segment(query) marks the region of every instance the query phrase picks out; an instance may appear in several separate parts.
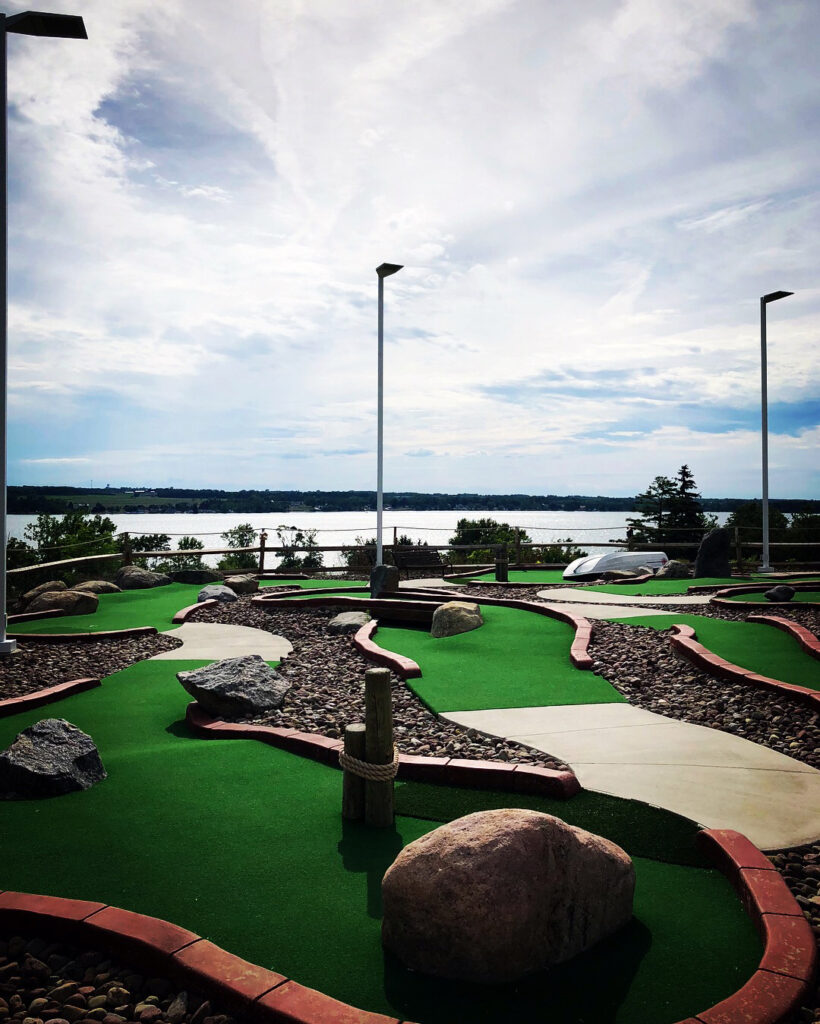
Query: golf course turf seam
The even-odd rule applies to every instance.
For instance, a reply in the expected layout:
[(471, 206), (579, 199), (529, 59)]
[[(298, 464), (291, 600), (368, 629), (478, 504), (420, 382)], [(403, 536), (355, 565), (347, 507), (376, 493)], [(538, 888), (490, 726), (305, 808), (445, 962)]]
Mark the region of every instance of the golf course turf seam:
[(775, 616), (768, 616), (764, 614), (750, 614), (746, 621), (770, 625), (780, 629), (792, 636), (804, 651), (813, 657), (820, 659), (820, 640), (808, 628), (790, 620)]
[[(94, 902), (10, 891), (0, 893), (0, 927), (63, 936), (81, 944), (100, 943), (141, 966), (145, 965), (176, 981), (195, 984), (233, 1011), (265, 1024), (400, 1024), (397, 1018), (358, 1009), (238, 957), (194, 933), (165, 920)], [(729, 997), (688, 1019), (687, 1024), (783, 1024), (795, 1013), (809, 990), (816, 969), (817, 953), (812, 929), (778, 871), (748, 839), (732, 830), (703, 830), (698, 837), (710, 857), (732, 883), (759, 932), (764, 945), (761, 963), (744, 985)]]
[[(535, 766), (444, 757), (429, 757), (400, 753), (397, 777), (398, 781), (419, 781), (482, 789), (488, 786), (501, 791), (541, 795), (555, 799), (569, 799), (581, 791), (581, 785), (571, 770), (554, 770)], [(290, 728), (226, 722), (212, 718), (195, 701), (186, 707), (186, 722), (195, 734), (208, 738), (229, 739), (253, 739), (320, 762), (331, 767), (339, 769), (339, 753), (343, 748), (343, 741)]]
[(807, 704), (815, 710), (820, 710), (820, 692), (809, 688), (788, 683), (756, 673), (731, 663), (710, 651), (695, 639), (695, 630), (689, 625), (677, 624), (670, 627), (675, 631), (669, 638), (672, 648), (697, 667), (717, 678), (727, 682), (745, 684), (776, 691), (783, 696), (788, 696)]
[(138, 636), (156, 635), (159, 631), (153, 626), (143, 626), (117, 630), (81, 633), (40, 633), (23, 633), (7, 632), (7, 638), (36, 643), (52, 642), (57, 643), (65, 643), (114, 639), (125, 639)]
[(0, 700), (0, 719), (25, 711), (41, 707), (60, 700), (73, 694), (83, 692), (101, 685), (100, 678), (86, 677), (68, 681), (46, 688), (16, 697)]
[(220, 602), (213, 598), (184, 607), (174, 614), (171, 621), (175, 624), (184, 624), (193, 613), (199, 609), (211, 608), (215, 606)]

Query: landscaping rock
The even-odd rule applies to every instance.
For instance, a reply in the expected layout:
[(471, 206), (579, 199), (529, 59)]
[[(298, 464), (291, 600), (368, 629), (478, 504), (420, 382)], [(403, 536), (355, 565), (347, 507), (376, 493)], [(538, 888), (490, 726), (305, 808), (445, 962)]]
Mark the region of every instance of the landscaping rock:
[(76, 590), (61, 590), (42, 593), (29, 604), (26, 611), (31, 612), (42, 611), (50, 609), (61, 609), (65, 615), (73, 615), (90, 614), (96, 611), (98, 606), (98, 597), (93, 593)]
[(643, 573), (638, 571), (611, 569), (603, 572), (600, 576), (606, 581), (615, 581), (622, 580), (626, 581), (640, 577)]
[(370, 574), (370, 590), (371, 598), (375, 599), (385, 593), (395, 593), (399, 588), (399, 570), (396, 566), (388, 565), (377, 565), (372, 570)]
[(41, 594), (48, 592), (56, 592), (68, 589), (66, 583), (61, 580), (53, 580), (41, 584), (35, 587), (23, 594), (20, 600), (23, 606), (26, 607)]
[(772, 602), (787, 602), (792, 600), (796, 592), (795, 589), (787, 585), (778, 585), (766, 591), (764, 595), (766, 599)]
[(158, 573), (133, 565), (121, 566), (115, 577), (115, 582), (122, 590), (141, 589), (147, 589), (172, 583), (170, 576), (163, 573)]
[(201, 603), (208, 600), (216, 600), (223, 603), (232, 602), (237, 600), (237, 594), (230, 588), (222, 584), (209, 584), (202, 588), (197, 595), (197, 602)]
[(680, 561), (674, 560), (667, 561), (667, 564), (659, 569), (655, 575), (659, 579), (686, 579), (690, 578), (690, 571), (689, 566)]
[(12, 745), (0, 754), (0, 799), (12, 800), (50, 797), (88, 788), (107, 777), (95, 744), (91, 737), (63, 719), (44, 719), (19, 734)]
[(731, 573), (731, 566), (729, 561), (730, 547), (733, 535), (731, 530), (724, 528), (718, 528), (710, 531), (703, 537), (699, 547), (696, 559), (694, 573), (694, 578), (713, 577), (729, 577)]
[(355, 633), (364, 625), (371, 620), (370, 614), (365, 611), (349, 611), (340, 613), (330, 620), (328, 624), (328, 631), (332, 634), (340, 634)]
[(89, 580), (76, 585), (72, 589), (76, 591), (98, 594), (105, 593), (120, 593), (122, 589), (111, 581), (97, 580)]
[(256, 593), (259, 589), (259, 581), (252, 574), (244, 574), (229, 577), (224, 580), (224, 585), (232, 590), (238, 595)]
[(436, 608), (433, 614), (431, 630), (431, 635), (436, 638), (442, 638), (455, 635), (475, 629), (483, 625), (483, 619), (478, 605), (472, 602), (452, 601), (443, 604)]
[(406, 846), (385, 874), (382, 884), (383, 910), (382, 943), (410, 969), (447, 978), (486, 983), (512, 982), (530, 973), (569, 960), (627, 924), (631, 918), (635, 877), (632, 862), (623, 850), (610, 841), (570, 825), (553, 816), (523, 809), (504, 809), (474, 813), (442, 826)]
[(203, 568), (201, 569), (182, 569), (170, 571), (169, 575), (173, 582), (188, 584), (197, 584), (202, 585), (222, 580), (220, 574), (210, 569)]
[(290, 682), (284, 679), (257, 654), (222, 660), (196, 670), (177, 673), (177, 679), (182, 685), (198, 702), (208, 714), (218, 718), (235, 719), (261, 715), (281, 706), (285, 694), (290, 687)]

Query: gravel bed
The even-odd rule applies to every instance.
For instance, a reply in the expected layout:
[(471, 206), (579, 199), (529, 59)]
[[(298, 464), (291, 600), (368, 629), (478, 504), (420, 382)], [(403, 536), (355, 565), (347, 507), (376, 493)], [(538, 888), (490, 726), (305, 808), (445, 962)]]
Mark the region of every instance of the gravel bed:
[(45, 642), (29, 643), (18, 639), (16, 651), (11, 655), (0, 657), (0, 700), (20, 696), (67, 681), (85, 677), (101, 678), (161, 652), (181, 646), (180, 641), (158, 634), (123, 638), (70, 642)]
[[(364, 721), (364, 671), (374, 666), (354, 648), (351, 636), (332, 636), (326, 630), (327, 621), (338, 613), (339, 608), (306, 608), (261, 610), (251, 605), (249, 597), (197, 612), (194, 621), (232, 623), (260, 628), (287, 637), (295, 650), (282, 662), (279, 672), (291, 681), (291, 687), (285, 696), (282, 707), (266, 718), (255, 719), (255, 723), (294, 728), (342, 739), (345, 725)], [(562, 770), (567, 766), (558, 759), (516, 743), (490, 737), (441, 720), (426, 708), (399, 677), (391, 673), (394, 727), (397, 745), (405, 753), (529, 764)]]
[(131, 968), (109, 958), (107, 954), (41, 938), (0, 935), (0, 1021), (26, 1021), (30, 1024), (190, 1024), (239, 1024), (237, 1019), (221, 1012), (201, 993), (176, 988), (167, 979), (142, 975)]

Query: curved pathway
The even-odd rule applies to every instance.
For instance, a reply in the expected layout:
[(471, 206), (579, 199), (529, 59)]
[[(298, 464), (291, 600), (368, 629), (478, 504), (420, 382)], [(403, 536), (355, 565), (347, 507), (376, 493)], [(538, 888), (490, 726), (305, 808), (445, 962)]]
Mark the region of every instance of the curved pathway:
[(285, 638), (254, 627), (228, 624), (191, 622), (182, 625), (174, 630), (168, 631), (163, 635), (182, 641), (182, 646), (156, 655), (151, 660), (217, 660), (256, 654), (268, 661), (280, 661), (292, 651), (292, 644)]

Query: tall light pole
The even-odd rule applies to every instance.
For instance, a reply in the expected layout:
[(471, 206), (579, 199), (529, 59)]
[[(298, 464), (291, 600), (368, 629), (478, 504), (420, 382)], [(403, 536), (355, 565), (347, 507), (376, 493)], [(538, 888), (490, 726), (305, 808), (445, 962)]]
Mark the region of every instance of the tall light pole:
[(13, 653), (17, 642), (6, 638), (6, 561), (7, 527), (6, 523), (7, 445), (7, 74), (7, 33), (11, 32), (29, 35), (87, 39), (83, 18), (76, 16), (27, 11), (10, 16), (0, 14), (0, 98), (3, 107), (0, 116), (0, 223), (0, 390), (2, 394), (0, 398), (0, 655)]
[(761, 419), (762, 441), (762, 562), (759, 571), (763, 573), (771, 572), (769, 556), (768, 476), (768, 426), (767, 403), (767, 359), (766, 336), (766, 307), (768, 303), (793, 295), (789, 291), (776, 291), (760, 297), (761, 374)]
[(383, 515), (383, 312), (384, 278), (392, 275), (402, 269), (401, 265), (384, 263), (376, 268), (378, 279), (378, 391), (377, 414), (377, 540), (376, 565), (383, 565), (382, 521)]

